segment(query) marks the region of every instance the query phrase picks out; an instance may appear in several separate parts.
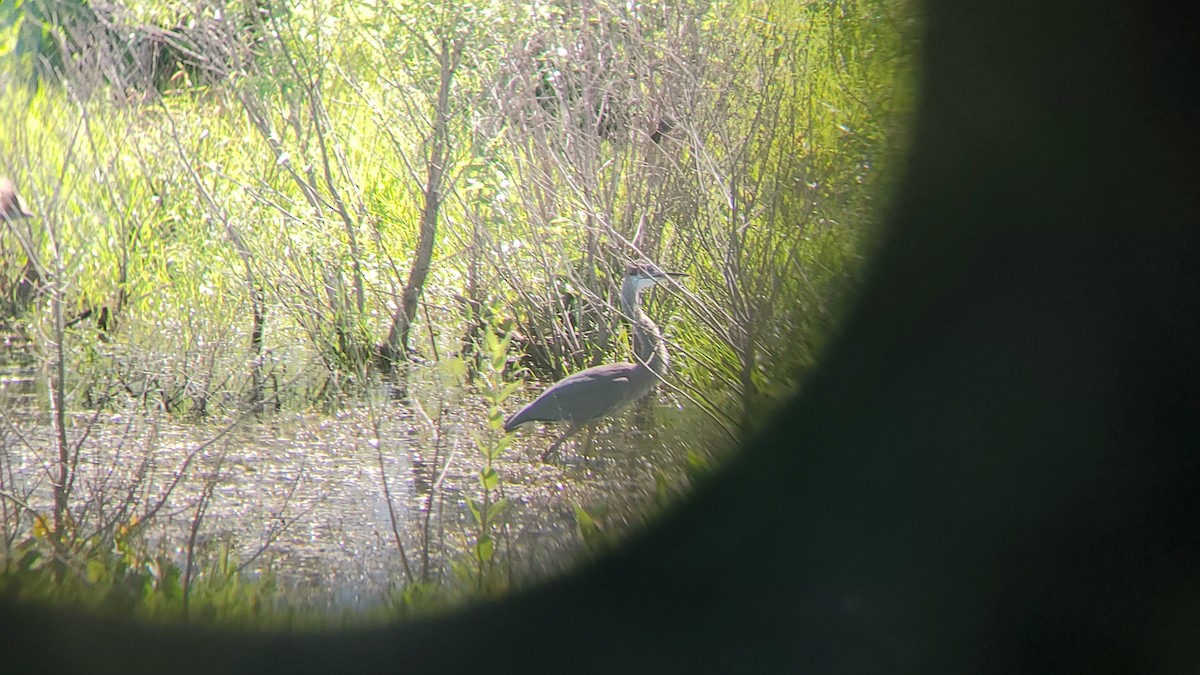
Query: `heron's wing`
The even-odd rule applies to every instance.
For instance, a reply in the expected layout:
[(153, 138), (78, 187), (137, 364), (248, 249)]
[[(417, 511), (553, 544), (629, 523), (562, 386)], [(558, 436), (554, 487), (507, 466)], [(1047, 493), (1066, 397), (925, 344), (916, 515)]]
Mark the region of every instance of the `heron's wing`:
[(505, 426), (508, 431), (523, 423), (536, 421), (553, 422), (562, 421), (585, 422), (608, 414), (642, 396), (653, 387), (656, 377), (643, 366), (627, 363), (599, 365), (567, 376), (550, 387), (536, 399), (508, 420)]

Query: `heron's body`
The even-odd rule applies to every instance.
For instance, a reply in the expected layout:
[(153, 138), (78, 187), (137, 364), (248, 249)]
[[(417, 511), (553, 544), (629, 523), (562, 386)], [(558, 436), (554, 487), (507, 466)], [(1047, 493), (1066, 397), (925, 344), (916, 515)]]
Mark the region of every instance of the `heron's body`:
[(629, 402), (630, 394), (636, 392), (635, 400), (654, 388), (657, 378), (654, 373), (640, 364), (617, 363), (601, 365), (575, 373), (562, 379), (543, 392), (535, 402), (537, 406), (530, 404), (506, 421), (505, 430), (511, 430), (527, 422), (585, 422), (611, 414)]
[(632, 321), (633, 346), (636, 362), (599, 365), (570, 375), (557, 382), (506, 421), (504, 428), (507, 433), (524, 424), (534, 422), (558, 423), (565, 422), (571, 425), (565, 434), (558, 438), (542, 456), (548, 458), (560, 444), (579, 431), (584, 425), (614, 413), (651, 392), (666, 373), (669, 365), (668, 355), (661, 335), (656, 326), (640, 308), (638, 302), (640, 290), (677, 275), (660, 272), (648, 267), (634, 267), (628, 271), (622, 290), (622, 308)]

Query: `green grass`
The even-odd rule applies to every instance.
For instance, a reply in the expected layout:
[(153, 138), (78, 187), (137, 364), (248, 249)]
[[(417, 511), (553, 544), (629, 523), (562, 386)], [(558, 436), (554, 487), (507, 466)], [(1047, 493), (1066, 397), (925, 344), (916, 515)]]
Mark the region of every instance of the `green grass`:
[[(40, 358), (53, 363), (56, 338), (64, 343), (68, 409), (137, 404), (191, 420), (241, 414), (254, 400), (278, 407), (330, 409), (365, 392), (377, 376), (372, 357), (387, 332), (414, 256), (438, 98), (436, 54), (457, 39), (468, 45), (447, 96), (448, 176), (431, 270), (410, 345), (424, 360), (456, 359), (473, 322), (513, 329), (545, 349), (523, 349), (530, 372), (546, 374), (625, 357), (624, 331), (612, 308), (622, 265), (643, 256), (687, 273), (687, 294), (652, 293), (649, 308), (670, 339), (678, 396), (718, 433), (752, 426), (816, 364), (869, 247), (902, 150), (911, 92), (912, 11), (900, 0), (806, 3), (759, 1), (650, 3), (632, 17), (621, 2), (593, 4), (589, 15), (531, 16), (516, 2), (447, 3), (431, 16), (419, 5), (302, 4), (257, 17), (239, 36), (191, 33), (221, 72), (166, 62), (158, 88), (128, 73), (119, 40), (108, 62), (67, 61), (31, 34), (36, 5), (25, 0), (0, 19), (0, 171), (14, 178), (37, 218), (0, 229), (0, 307), (7, 306), (31, 255), (47, 284), (42, 295), (2, 319), (32, 337)], [(152, 618), (183, 616), (180, 568), (112, 535), (63, 551), (27, 520), (0, 576), (3, 592), (123, 609)], [(229, 553), (215, 552), (192, 588), (189, 613), (231, 622), (274, 610), (272, 582), (229, 574)], [(481, 589), (503, 519), (499, 486), (483, 474), (473, 534), (474, 551), (461, 576)], [(160, 2), (138, 2), (128, 20), (134, 33), (157, 19), (172, 27), (209, 18)], [(440, 593), (412, 579), (396, 596), (399, 607), (419, 606)], [(89, 27), (85, 17), (46, 30), (65, 37)], [(658, 143), (648, 137), (664, 114), (675, 124)], [(584, 536), (598, 537), (599, 523), (588, 515), (580, 525)], [(504, 448), (493, 439), (478, 444), (488, 458)], [(57, 336), (55, 306), (62, 307), (67, 330)], [(492, 407), (505, 383), (489, 382)]]

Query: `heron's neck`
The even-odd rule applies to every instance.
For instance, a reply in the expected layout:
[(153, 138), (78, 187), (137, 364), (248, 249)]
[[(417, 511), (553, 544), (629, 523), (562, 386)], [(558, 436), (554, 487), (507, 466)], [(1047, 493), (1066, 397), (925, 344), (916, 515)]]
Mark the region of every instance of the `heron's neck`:
[(652, 371), (661, 378), (665, 375), (669, 365), (669, 359), (663, 338), (657, 326), (640, 308), (635, 306), (631, 314), (632, 322), (632, 338), (634, 354), (639, 365), (643, 365)]
[(639, 311), (634, 323), (634, 353), (639, 363), (644, 365), (660, 377), (666, 375), (668, 364), (666, 342), (662, 341), (662, 335), (659, 331), (659, 327), (643, 312)]

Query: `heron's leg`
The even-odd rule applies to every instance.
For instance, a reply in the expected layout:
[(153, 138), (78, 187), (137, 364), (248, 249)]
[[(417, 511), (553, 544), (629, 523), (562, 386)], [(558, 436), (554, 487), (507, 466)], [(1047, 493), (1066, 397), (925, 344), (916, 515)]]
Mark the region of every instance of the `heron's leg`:
[(563, 442), (580, 431), (584, 425), (579, 423), (572, 423), (568, 430), (553, 443), (541, 456), (542, 461), (545, 462), (551, 457)]

